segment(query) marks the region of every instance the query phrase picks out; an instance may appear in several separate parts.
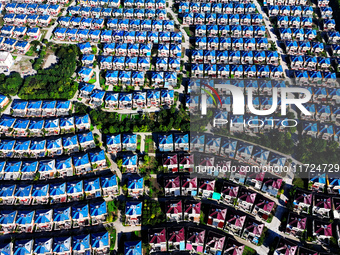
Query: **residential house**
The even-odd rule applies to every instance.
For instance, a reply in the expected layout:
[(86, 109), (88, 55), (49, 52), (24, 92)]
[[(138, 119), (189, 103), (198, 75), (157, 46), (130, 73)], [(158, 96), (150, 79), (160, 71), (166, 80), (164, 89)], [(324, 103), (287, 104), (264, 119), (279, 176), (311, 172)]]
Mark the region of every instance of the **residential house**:
[(223, 229), (224, 227), (225, 222), (227, 213), (227, 208), (225, 208), (217, 206), (211, 206), (209, 212), (207, 225), (213, 226), (218, 228)]
[(186, 250), (196, 253), (203, 253), (203, 250), (205, 241), (205, 237), (206, 231), (202, 229), (189, 227), (187, 231), (186, 246)]
[(260, 237), (261, 237), (265, 226), (264, 223), (262, 223), (250, 217), (248, 217), (244, 226), (242, 237), (243, 238), (249, 241), (254, 244), (258, 244), (258, 241)]
[(257, 195), (256, 200), (256, 202), (252, 212), (253, 215), (256, 215), (265, 220), (267, 220), (269, 216), (269, 214), (271, 214), (274, 208), (275, 204), (275, 202), (261, 195)]
[(165, 228), (163, 229), (150, 229), (149, 231), (148, 240), (149, 238), (149, 243), (151, 246), (151, 251), (149, 252), (160, 252), (167, 251), (167, 243), (166, 234), (166, 230)]
[(289, 213), (286, 228), (285, 233), (289, 235), (303, 237), (303, 236), (307, 229), (307, 217), (293, 213)]
[(88, 204), (81, 204), (83, 205), (74, 206), (71, 208), (72, 226), (74, 228), (76, 228), (88, 226), (90, 225), (90, 219), (89, 208)]
[(37, 184), (33, 186), (32, 195), (32, 205), (41, 204), (47, 204), (49, 201), (49, 184)]
[(297, 190), (293, 201), (294, 211), (299, 212), (307, 213), (308, 214), (313, 201), (313, 194), (310, 192), (298, 189)]
[(33, 232), (34, 224), (34, 220), (35, 212), (34, 210), (32, 211), (18, 211), (18, 213), (16, 219), (16, 223), (17, 227), (16, 231), (17, 231), (20, 233), (25, 233), (23, 232), (29, 233)]
[(235, 207), (236, 209), (240, 208), (240, 209), (245, 211), (249, 213), (251, 212), (256, 199), (257, 193), (246, 189), (245, 188), (241, 188), (238, 194), (237, 204)]
[(332, 199), (331, 197), (325, 196), (319, 194), (315, 194), (315, 195), (313, 198), (314, 201), (312, 209), (312, 213), (315, 217), (316, 216), (323, 218), (330, 218), (330, 212), (332, 209)]
[(203, 179), (199, 179), (198, 182), (198, 192), (199, 196), (200, 196), (204, 198), (211, 198), (213, 194), (215, 186), (215, 180)]
[(53, 220), (52, 218), (53, 214), (53, 210), (51, 209), (44, 209), (40, 210), (37, 210), (35, 214), (35, 220), (34, 218), (35, 227), (35, 231), (39, 232), (44, 231), (52, 231), (53, 227)]
[(128, 202), (126, 203), (125, 212), (125, 224), (131, 226), (141, 225), (142, 209), (142, 202)]
[(313, 225), (313, 237), (316, 237), (318, 243), (324, 245), (329, 244), (329, 239), (333, 236), (332, 225), (331, 223), (323, 222), (319, 220), (314, 220)]
[(132, 196), (133, 197), (138, 198), (138, 197), (143, 195), (144, 189), (144, 179), (139, 177), (140, 178), (131, 178), (131, 176), (128, 180), (127, 189), (128, 187), (128, 195)]
[(209, 231), (207, 237), (204, 254), (216, 255), (221, 254), (221, 253), (223, 250), (225, 244), (226, 238), (225, 236), (218, 234), (212, 231)]
[(103, 223), (106, 221), (107, 213), (107, 206), (105, 201), (103, 202), (92, 204), (90, 204), (90, 209), (91, 223), (92, 225), (96, 225), (102, 223)]
[(201, 208), (201, 202), (191, 201), (185, 201), (184, 204), (184, 220), (193, 222), (198, 223), (200, 222)]
[(181, 199), (180, 201), (167, 201), (165, 206), (167, 207), (165, 209), (166, 213), (166, 217), (167, 221), (174, 222), (178, 222), (183, 220), (183, 207)]

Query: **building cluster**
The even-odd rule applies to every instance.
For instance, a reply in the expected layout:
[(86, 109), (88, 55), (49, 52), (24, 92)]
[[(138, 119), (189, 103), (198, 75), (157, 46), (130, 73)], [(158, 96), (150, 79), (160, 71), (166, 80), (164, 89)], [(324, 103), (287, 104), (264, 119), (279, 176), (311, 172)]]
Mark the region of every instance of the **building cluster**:
[[(106, 214), (107, 216), (106, 202), (88, 205), (86, 204), (73, 207), (60, 207), (52, 209), (33, 210), (17, 211), (0, 211), (0, 221), (4, 222), (6, 223), (1, 225), (1, 232), (4, 234), (12, 233), (17, 230), (20, 233), (26, 233), (50, 231), (71, 229), (73, 224), (75, 229), (76, 228), (82, 227), (90, 225), (90, 219), (92, 225), (97, 225), (100, 223), (105, 222)], [(82, 222), (78, 222), (79, 218), (80, 213), (84, 218)], [(22, 200), (19, 196), (18, 200)], [(81, 209), (81, 211), (77, 210)]]
[(175, 99), (174, 90), (158, 90), (136, 91), (132, 93), (125, 93), (107, 92), (100, 90), (94, 89), (94, 85), (86, 84), (80, 89), (80, 93), (79, 97), (88, 100), (90, 105), (98, 106), (102, 106), (104, 103), (104, 108), (111, 110), (123, 109), (128, 110), (140, 108), (143, 109), (152, 107), (156, 107), (158, 108), (162, 106), (169, 107), (174, 104)]
[(63, 254), (67, 255), (76, 254), (82, 254), (89, 253), (93, 252), (99, 254), (107, 254), (110, 249), (110, 234), (107, 232), (99, 232), (97, 233), (80, 235), (44, 238), (28, 239), (22, 240), (18, 240), (14, 242), (2, 243), (0, 244), (0, 248), (1, 252), (8, 254)]
[[(0, 246), (0, 253), (13, 254), (83, 254), (88, 253), (105, 254), (109, 252), (111, 239), (110, 235), (103, 226), (107, 222), (107, 217), (110, 212), (108, 203), (119, 194), (117, 177), (110, 169), (110, 163), (103, 150), (96, 146), (96, 135), (88, 130), (92, 129), (89, 115), (77, 116), (72, 116), (73, 107), (70, 101), (47, 101), (33, 100), (29, 101), (15, 100), (11, 103), (10, 115), (2, 115), (0, 119), (1, 140), (0, 138), (1, 155), (4, 159), (0, 163), (0, 231), (3, 235)], [(8, 235), (15, 236), (15, 241), (8, 241)], [(37, 233), (44, 231), (44, 237), (38, 238)], [(67, 236), (61, 233), (68, 231)], [(25, 237), (19, 236), (25, 233)]]

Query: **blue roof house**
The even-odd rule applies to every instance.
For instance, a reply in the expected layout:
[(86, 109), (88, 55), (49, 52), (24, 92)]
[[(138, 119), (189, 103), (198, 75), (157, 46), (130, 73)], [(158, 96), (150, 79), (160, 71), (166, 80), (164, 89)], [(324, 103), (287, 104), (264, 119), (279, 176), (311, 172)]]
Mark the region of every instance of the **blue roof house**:
[(123, 161), (122, 166), (125, 171), (126, 169), (126, 172), (137, 172), (137, 165), (138, 159), (137, 155), (130, 155), (124, 154), (122, 158)]
[(73, 156), (73, 161), (75, 169), (77, 175), (84, 174), (88, 173), (88, 172), (92, 171), (91, 165), (89, 159), (89, 157), (87, 153), (85, 153), (85, 154), (77, 156)]
[(52, 218), (53, 214), (53, 210), (51, 209), (43, 209), (41, 210), (37, 210), (35, 214), (35, 231), (39, 232), (44, 231), (52, 231), (53, 224), (53, 220)]
[(72, 239), (72, 246), (73, 254), (90, 254), (91, 252), (91, 246), (90, 239), (90, 235), (88, 234), (89, 235), (74, 236)]
[(66, 183), (55, 183), (57, 184), (52, 184), (50, 185), (50, 189), (49, 194), (51, 199), (51, 204), (55, 203), (59, 203), (66, 202), (67, 198), (66, 189)]
[(132, 226), (141, 225), (142, 207), (142, 202), (128, 202), (126, 203), (125, 212), (126, 219), (124, 224)]
[(33, 254), (33, 239), (29, 240), (20, 240), (16, 241), (14, 246), (13, 253), (9, 253), (11, 254), (18, 255), (26, 255)]
[(92, 131), (89, 132), (78, 134), (78, 138), (79, 144), (81, 147), (81, 149), (85, 151), (92, 148), (95, 148), (95, 144)]
[(138, 197), (143, 195), (144, 187), (144, 179), (141, 177), (136, 178), (130, 177), (128, 180), (127, 189), (128, 187), (128, 195), (129, 195), (135, 198), (139, 198)]
[(93, 169), (96, 170), (98, 170), (103, 169), (107, 167), (107, 164), (104, 150), (102, 150), (98, 152), (91, 152), (89, 153), (90, 157), (91, 164)]
[(22, 165), (22, 161), (17, 161), (15, 162), (11, 161), (7, 161), (6, 165), (4, 169), (4, 180), (18, 180), (20, 176), (20, 169)]
[(24, 161), (22, 164), (21, 171), (20, 169), (21, 175), (21, 180), (33, 180), (36, 174), (38, 167), (39, 162), (37, 161)]
[(125, 150), (131, 151), (135, 151), (137, 147), (137, 135), (135, 134), (123, 134), (122, 137), (122, 148)]
[(94, 253), (101, 254), (106, 254), (109, 252), (110, 246), (110, 236), (108, 232), (104, 232), (106, 233), (92, 233), (91, 236), (91, 244), (92, 250)]
[(88, 204), (79, 204), (81, 205), (73, 206), (71, 210), (72, 223), (73, 228), (77, 228), (87, 226), (91, 225), (90, 224), (90, 219), (89, 208)]
[(69, 182), (68, 181), (66, 190), (68, 197), (68, 201), (75, 201), (79, 200), (83, 198), (84, 191), (83, 186), (83, 181), (81, 180), (79, 181)]
[(84, 185), (85, 195), (87, 199), (89, 199), (101, 197), (101, 193), (100, 178), (95, 178), (97, 179), (89, 179), (84, 181)]
[(24, 232), (29, 233), (33, 232), (34, 222), (35, 211), (34, 210), (32, 211), (18, 211), (18, 213), (16, 219), (17, 231), (24, 233)]
[(32, 195), (32, 205), (43, 204), (47, 204), (49, 201), (49, 184), (37, 184), (33, 186)]
[(72, 251), (72, 248), (71, 237), (55, 237), (53, 240), (53, 253), (56, 254), (60, 255), (64, 254), (71, 255)]
[(117, 179), (116, 175), (110, 175), (112, 176), (101, 177), (101, 184), (102, 192), (104, 197), (115, 195), (118, 193), (118, 188)]
[(51, 139), (47, 139), (47, 144), (46, 149), (47, 147), (48, 156), (52, 157), (56, 156), (60, 156), (63, 152), (62, 142), (62, 138), (60, 137), (61, 138)]
[[(1, 230), (3, 234), (5, 234), (10, 233), (14, 231), (16, 226), (15, 220), (17, 216), (17, 211), (13, 210), (15, 211), (2, 211), (0, 214), (0, 218)], [(8, 255), (10, 254), (9, 252)], [(0, 253), (1, 255), (1, 251)]]
[(40, 239), (35, 239), (34, 248), (34, 254), (41, 255), (50, 254), (52, 253), (52, 249), (53, 239), (51, 238), (38, 238)]
[(173, 139), (173, 135), (171, 134), (167, 135), (165, 134), (163, 135), (159, 134), (158, 138), (158, 142), (159, 150), (162, 152), (169, 151), (173, 151), (174, 149)]
[(108, 135), (106, 141), (107, 149), (109, 153), (113, 153), (115, 154), (119, 151), (121, 151), (121, 134), (117, 134), (113, 135)]
[(91, 221), (92, 225), (96, 225), (106, 220), (107, 212), (107, 206), (105, 200), (104, 202), (96, 203), (91, 203), (90, 206), (90, 211)]
[(65, 208), (56, 208), (54, 209), (53, 218), (54, 226), (54, 230), (61, 230), (70, 229), (72, 224), (71, 217), (71, 207), (67, 207)]

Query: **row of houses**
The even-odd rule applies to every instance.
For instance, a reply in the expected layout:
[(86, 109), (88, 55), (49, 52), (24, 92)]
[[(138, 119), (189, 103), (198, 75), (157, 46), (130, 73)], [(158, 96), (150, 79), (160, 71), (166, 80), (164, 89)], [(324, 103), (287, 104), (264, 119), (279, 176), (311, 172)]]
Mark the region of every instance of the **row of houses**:
[(330, 123), (310, 122), (303, 122), (302, 127), (302, 135), (307, 135), (316, 138), (321, 138), (325, 140), (331, 141), (333, 140), (339, 142), (340, 142), (340, 126)]
[(279, 27), (283, 27), (300, 28), (300, 27), (307, 28), (311, 28), (313, 24), (313, 18), (311, 17), (301, 17), (301, 18), (298, 16), (277, 16), (276, 18)]
[[(283, 167), (287, 164), (287, 158), (274, 152), (271, 152), (259, 146), (254, 145), (231, 138), (225, 137), (213, 136), (205, 134), (195, 135), (197, 134), (192, 134), (190, 140), (190, 151), (193, 152), (208, 153), (224, 157), (233, 158), (238, 161), (248, 163), (254, 165), (258, 165), (267, 166), (267, 165)], [(205, 166), (214, 166), (213, 161), (210, 156), (204, 155), (200, 158), (208, 157), (205, 161)], [(209, 158), (211, 162), (209, 162)]]
[[(79, 209), (79, 207), (73, 208), (70, 207), (40, 210), (24, 211), (0, 211), (0, 221), (6, 223), (1, 225), (1, 233), (6, 234), (15, 232), (24, 233), (38, 232), (68, 230), (72, 228), (72, 223), (74, 224), (76, 228), (80, 227), (77, 219), (73, 222), (72, 217), (81, 214), (86, 217), (86, 212), (89, 219), (83, 218), (90, 226), (90, 219), (92, 224), (93, 225), (97, 225), (105, 221), (106, 215), (106, 203), (104, 202), (101, 204), (90, 204), (87, 212), (84, 210), (86, 206), (80, 207), (82, 211), (74, 211), (71, 209)], [(82, 228), (87, 225), (81, 224)], [(71, 210), (73, 215), (71, 217)]]
[(243, 37), (246, 38), (261, 37), (261, 38), (265, 37), (266, 30), (264, 26), (241, 25), (240, 25), (197, 25), (195, 30), (196, 34), (199, 37), (196, 37), (196, 41), (201, 39), (199, 38), (202, 37), (206, 37), (206, 35), (211, 36), (215, 36), (219, 35), (222, 37), (218, 40), (230, 40), (226, 38), (229, 37), (235, 37), (239, 38)]
[(315, 29), (299, 28), (279, 28), (279, 32), (281, 40), (286, 40), (299, 39), (303, 41), (304, 40), (311, 40), (315, 39), (317, 35), (317, 31)]
[(305, 6), (295, 5), (291, 6), (287, 5), (270, 5), (266, 8), (268, 8), (268, 11), (269, 17), (274, 17), (279, 15), (286, 16), (290, 16), (308, 17), (312, 17), (314, 12), (314, 10), (312, 6)]
[[(204, 50), (200, 49), (191, 51), (191, 57), (194, 63), (211, 64), (266, 64), (279, 65), (279, 56), (277, 51), (264, 51), (248, 50), (250, 46), (248, 46), (245, 51), (243, 45), (243, 41), (236, 38), (232, 43), (230, 48), (234, 48), (236, 50)], [(324, 65), (322, 59), (320, 59), (320, 67), (324, 68), (328, 65)]]
[(241, 16), (237, 14), (231, 14), (229, 15), (225, 14), (203, 13), (185, 13), (183, 16), (183, 25), (200, 25), (205, 24), (212, 25), (216, 24), (217, 25), (225, 25), (236, 26), (240, 24), (244, 24), (250, 26), (250, 24), (257, 29), (256, 27), (260, 27), (261, 29), (263, 28), (262, 23), (262, 16), (253, 16), (252, 20), (252, 16), (248, 17), (247, 15)]
[(6, 51), (8, 52), (12, 52), (16, 50), (16, 53), (24, 55), (30, 48), (30, 43), (26, 41), (21, 41), (11, 38), (6, 38), (0, 37), (0, 50)]
[[(246, 221), (252, 218), (243, 212), (232, 208), (218, 205), (211, 205), (208, 212), (208, 217), (204, 220), (207, 226), (215, 227), (223, 230), (230, 234), (242, 237), (244, 233), (244, 229)], [(165, 209), (167, 220), (168, 222), (172, 222), (191, 221), (196, 218), (200, 216), (201, 207), (201, 203), (194, 203), (195, 210), (193, 210), (192, 205), (192, 201), (186, 202), (184, 206), (182, 200), (174, 200), (165, 202)], [(266, 200), (264, 198), (257, 200), (260, 202), (255, 202), (255, 207), (257, 210), (254, 209), (253, 215), (255, 216), (259, 213), (260, 207), (264, 211), (271, 211), (270, 209), (273, 207), (272, 202)], [(264, 225), (256, 221), (254, 222), (260, 225)], [(262, 232), (256, 237), (260, 237)], [(263, 206), (266, 202), (267, 206)], [(254, 238), (252, 242), (256, 242)]]
[(281, 238), (279, 241), (275, 250), (278, 254), (283, 254), (287, 253), (293, 255), (300, 255), (309, 254), (320, 255), (324, 254), (324, 253), (312, 250), (307, 248), (303, 246), (299, 246), (294, 242), (286, 238)]
[[(314, 54), (318, 54), (324, 52), (325, 48), (324, 44), (320, 42), (314, 42), (299, 40), (301, 41), (294, 41), (288, 40), (284, 42), (286, 48), (286, 52), (290, 55), (304, 55), (310, 52)], [(336, 47), (336, 45), (333, 45), (333, 47)]]
[(1, 42), (0, 42), (2, 45), (5, 39), (4, 37), (22, 38), (22, 37), (27, 36), (30, 38), (28, 39), (38, 39), (41, 33), (41, 32), (40, 28), (28, 28), (24, 26), (5, 26), (1, 28), (1, 34), (3, 37), (1, 37)]
[(106, 169), (107, 163), (104, 151), (99, 152), (93, 152), (82, 154), (77, 154), (71, 157), (65, 158), (51, 159), (36, 161), (32, 160), (28, 161), (1, 161), (0, 167), (1, 172), (0, 173), (1, 179), (8, 180), (29, 179), (33, 179), (37, 177), (41, 179), (51, 179), (59, 177), (71, 176), (75, 174), (77, 175), (86, 174), (90, 172)]
[[(22, 136), (28, 136), (28, 134), (35, 136), (48, 135), (58, 135), (61, 133), (67, 133), (76, 131), (82, 131), (90, 129), (91, 125), (90, 119), (88, 115), (80, 116), (59, 118), (37, 119), (24, 119), (14, 118), (9, 116), (3, 115), (0, 119), (0, 132), (5, 135)], [(22, 111), (22, 116), (26, 115)], [(19, 114), (15, 115), (18, 116)]]
[[(337, 105), (330, 105), (320, 104), (322, 103), (316, 104), (309, 103), (305, 106), (308, 111), (312, 114), (307, 116), (301, 113), (300, 119), (307, 120), (328, 121), (338, 121), (340, 117), (339, 114), (340, 107)], [(330, 96), (330, 100), (334, 100), (334, 101), (338, 100), (338, 95), (333, 95), (335, 96)], [(325, 102), (325, 100), (320, 100), (321, 102)], [(314, 96), (317, 97), (317, 95)]]
[[(120, 18), (127, 18), (148, 19), (164, 19), (167, 17), (167, 13), (166, 9), (145, 9), (123, 8), (104, 8), (98, 7), (76, 6), (70, 6), (67, 10), (69, 16), (75, 16), (77, 15), (83, 17), (103, 17), (107, 18), (111, 17)], [(70, 17), (62, 17), (60, 20), (64, 19), (69, 20)]]
[(340, 182), (339, 178), (332, 173), (332, 168), (328, 171), (327, 169), (326, 173), (315, 173), (311, 172), (309, 176), (309, 182), (308, 189), (313, 191), (314, 192), (318, 192), (322, 193), (326, 191), (326, 189), (328, 194), (338, 194), (339, 192), (340, 187), (339, 186)]
[(3, 134), (7, 136), (43, 136), (56, 135), (68, 133), (73, 133), (77, 130), (78, 131), (82, 131), (86, 130), (90, 128), (90, 122), (88, 116), (78, 117), (68, 117), (53, 119), (24, 119), (14, 118), (4, 115), (0, 119), (0, 134)]
[[(130, 71), (112, 71), (110, 70), (106, 72), (105, 77), (106, 81), (105, 85), (115, 85), (119, 83), (127, 85), (140, 85), (144, 84), (145, 79), (142, 79), (144, 72)], [(146, 73), (146, 77), (150, 79), (151, 83), (150, 84), (151, 87), (159, 88), (163, 88), (176, 87), (177, 85), (177, 72), (172, 72), (153, 71)], [(132, 94), (131, 97), (132, 99)]]
[(67, 136), (56, 138), (33, 140), (1, 140), (0, 145), (3, 151), (0, 153), (1, 157), (12, 157), (16, 158), (29, 157), (33, 157), (35, 158), (48, 156), (51, 157), (62, 155), (63, 153), (68, 154), (79, 152), (80, 148), (85, 151), (92, 148), (95, 148), (95, 144), (92, 132), (75, 135)]
[(148, 235), (149, 245), (151, 245), (151, 253), (170, 251), (188, 251), (194, 253), (202, 253), (211, 255), (226, 254), (242, 254), (245, 249), (245, 245), (240, 243), (232, 238), (228, 238), (228, 236), (218, 233), (213, 230), (208, 230), (196, 227), (188, 227), (187, 230), (183, 227), (175, 227), (169, 228), (150, 229)]
[[(263, 5), (285, 5), (294, 6), (298, 5), (303, 6), (308, 6), (307, 0), (270, 0), (265, 2), (267, 3)], [(318, 0), (319, 3), (320, 0)], [(329, 0), (325, 0), (327, 1)]]
[[(261, 14), (206, 14), (206, 23), (210, 24), (225, 25), (261, 25), (263, 22), (263, 18)], [(190, 14), (188, 13), (183, 16), (183, 20), (188, 21), (191, 19), (198, 20), (200, 20), (200, 15)]]
[(217, 91), (221, 92), (221, 100), (224, 96), (228, 96), (227, 91), (227, 85), (232, 85), (238, 87), (242, 90), (248, 93), (247, 88), (252, 86), (253, 90), (253, 94), (259, 94), (272, 95), (272, 88), (277, 88), (278, 92), (282, 90), (280, 89), (286, 87), (286, 84), (284, 80), (276, 79), (269, 80), (267, 79), (246, 79), (242, 80), (234, 79), (218, 79), (214, 80), (206, 79), (200, 79), (192, 78), (188, 83), (188, 93), (192, 93), (192, 97), (195, 97), (198, 93), (199, 95), (202, 87), (208, 85), (212, 87)]
[(90, 254), (92, 251), (96, 254), (105, 254), (109, 253), (110, 247), (110, 234), (107, 232), (103, 233), (95, 233), (64, 237), (60, 237), (48, 238), (44, 237), (35, 239), (17, 240), (13, 243), (2, 243), (0, 246), (0, 252), (5, 253), (9, 255), (18, 254), (38, 254), (36, 255), (56, 254), (60, 255), (62, 254), (66, 255), (77, 254), (77, 255), (84, 254)]
[(250, 65), (252, 64), (244, 65), (240, 65), (230, 64), (232, 65), (224, 64), (191, 64), (191, 73), (192, 77), (199, 78), (207, 77), (216, 78), (256, 78), (254, 77), (261, 78), (282, 78), (284, 74), (283, 70), (281, 65), (276, 66), (272, 65)]
[(90, 199), (97, 198), (102, 196), (105, 197), (113, 196), (118, 194), (118, 189), (117, 180), (115, 175), (111, 175), (107, 176), (103, 176), (99, 178), (63, 183), (46, 184), (26, 185), (1, 185), (1, 205), (31, 205), (63, 203), (82, 200), (83, 198)]
[(164, 106), (169, 107), (174, 104), (175, 99), (174, 90), (150, 90), (150, 92), (146, 92), (122, 93), (107, 92), (100, 90), (94, 90), (90, 84), (80, 90), (80, 98), (90, 99), (89, 104), (94, 105), (101, 106), (104, 102), (104, 107), (108, 109), (133, 109), (140, 108), (144, 109), (148, 107), (157, 107)]
[(104, 6), (106, 5), (110, 7), (117, 8), (122, 5), (120, 0), (82, 0), (78, 2), (81, 3), (79, 4), (86, 6), (93, 6), (91, 7), (98, 6)]
[[(181, 64), (181, 58), (175, 57), (154, 57), (151, 62), (149, 58), (142, 57), (138, 58), (137, 56), (133, 57), (107, 56), (101, 56), (99, 62), (100, 60), (100, 69), (111, 70), (116, 70), (120, 71), (125, 70), (133, 70), (148, 71), (150, 68), (150, 64), (153, 64), (153, 69), (156, 71), (179, 71)], [(144, 77), (144, 74), (141, 74), (142, 78)]]
[(311, 71), (300, 70), (296, 70), (295, 69), (294, 74), (297, 84), (311, 86), (315, 85), (319, 87), (324, 87), (333, 88), (338, 86), (338, 84), (336, 80), (336, 73), (331, 72)]
[[(199, 196), (216, 200), (230, 206), (234, 206), (235, 199), (237, 199), (239, 194), (238, 193), (241, 187), (240, 185), (247, 185), (263, 192), (274, 197), (278, 195), (282, 185), (283, 179), (276, 176), (268, 172), (252, 172), (246, 173), (240, 169), (230, 176), (233, 183), (229, 181), (224, 181), (217, 189), (215, 180), (192, 176), (184, 174), (185, 175), (164, 176), (164, 184), (165, 196), (192, 196), (194, 197)], [(163, 166), (171, 167), (173, 169), (177, 166), (175, 154), (169, 154), (167, 155), (163, 155)], [(193, 162), (179, 162), (184, 166), (189, 164), (194, 165)], [(209, 176), (209, 171), (204, 172)], [(167, 164), (169, 160), (171, 164)], [(226, 168), (230, 166), (225, 166)]]
[(90, 39), (95, 42), (99, 41), (105, 43), (113, 42), (120, 43), (154, 43), (158, 44), (159, 42), (168, 43), (175, 43), (180, 44), (182, 40), (182, 32), (171, 32), (163, 31), (165, 32), (151, 31), (126, 31), (120, 30), (116, 31), (110, 30), (101, 30), (69, 28), (62, 27), (58, 27), (53, 32), (54, 36), (60, 40), (83, 41)]
[[(73, 106), (71, 101), (66, 101), (52, 100), (54, 101), (46, 100), (33, 100), (29, 101), (19, 100), (13, 100), (11, 107), (12, 114), (13, 116), (30, 117), (48, 117), (57, 116), (68, 115)], [(83, 117), (75, 117), (79, 119), (77, 120), (86, 119)]]
[(67, 16), (65, 17), (59, 17), (58, 22), (61, 26), (68, 27), (77, 27), (83, 29), (87, 28), (98, 29), (102, 29), (105, 25), (107, 28), (128, 31), (132, 30), (137, 31), (143, 30), (148, 31), (152, 30), (155, 31), (163, 31), (174, 32), (174, 20), (161, 20), (157, 19), (153, 20), (149, 19), (126, 19), (128, 18), (122, 19), (110, 19), (106, 20), (102, 18), (69, 17)]
[(179, 13), (190, 13), (188, 12), (197, 13), (209, 13), (240, 14), (255, 14), (256, 8), (254, 3), (243, 3), (240, 1), (225, 1), (228, 3), (216, 2), (182, 2), (182, 0), (179, 4)]
[[(126, 0), (128, 1), (124, 1), (124, 7), (149, 8), (151, 8), (164, 9), (166, 5), (164, 0)], [(81, 5), (94, 7), (99, 5), (103, 6), (104, 1), (109, 7), (113, 7), (118, 8), (121, 4), (120, 0), (108, 0), (110, 1), (104, 0), (81, 0), (80, 3)]]
[[(40, 15), (32, 14), (28, 15), (24, 14), (11, 14), (9, 13), (4, 15), (4, 21), (5, 25), (18, 25), (16, 26), (24, 25), (28, 25), (32, 27), (38, 26), (42, 27), (46, 27), (51, 23), (52, 19), (53, 18), (49, 15)], [(11, 31), (7, 29), (3, 31), (7, 33)]]
[(36, 4), (20, 3), (13, 2), (11, 3), (6, 4), (5, 9), (7, 13), (24, 14), (40, 14), (38, 15), (48, 14), (53, 16), (57, 16), (60, 12), (61, 10), (61, 6), (57, 4), (57, 5), (51, 4), (53, 5), (45, 4), (40, 4), (38, 5)]

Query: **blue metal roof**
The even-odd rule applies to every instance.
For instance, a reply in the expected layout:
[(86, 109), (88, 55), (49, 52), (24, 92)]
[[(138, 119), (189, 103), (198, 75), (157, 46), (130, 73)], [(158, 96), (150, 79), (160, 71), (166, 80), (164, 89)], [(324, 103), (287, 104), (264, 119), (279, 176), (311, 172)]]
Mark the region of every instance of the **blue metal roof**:
[(85, 235), (77, 236), (73, 237), (72, 245), (73, 249), (73, 251), (82, 251), (87, 250), (91, 248), (90, 241), (90, 235), (88, 234), (89, 235)]
[(126, 202), (125, 214), (131, 216), (138, 216), (142, 214), (142, 202), (128, 202), (130, 201)]
[(105, 200), (104, 202), (92, 204), (90, 204), (90, 214), (93, 218), (93, 216), (98, 216), (103, 215), (107, 213), (107, 208)]
[(91, 130), (90, 132), (86, 133), (78, 134), (78, 139), (80, 144), (88, 142), (94, 141), (93, 134)]
[(124, 245), (124, 255), (142, 255), (142, 241), (134, 241), (130, 242), (125, 242)]
[(105, 154), (104, 150), (102, 150), (98, 152), (92, 152), (88, 153), (90, 154), (91, 163), (95, 163), (100, 161), (105, 160)]
[(34, 217), (35, 211), (19, 211), (16, 220), (16, 224), (24, 225), (34, 223)]
[(46, 147), (46, 140), (39, 140), (41, 141), (34, 140), (36, 141), (32, 141), (30, 148), (31, 151), (38, 150), (44, 150)]
[(50, 196), (55, 196), (62, 195), (66, 194), (66, 183), (59, 183), (55, 184), (51, 184), (50, 187)]
[[(1, 211), (0, 216), (0, 224), (12, 224), (16, 221), (15, 220), (17, 214), (17, 211)], [(1, 251), (0, 254), (2, 255)]]
[(48, 196), (49, 192), (49, 184), (37, 184), (33, 186), (32, 197), (44, 197)]
[(79, 180), (81, 181), (68, 182), (67, 185), (67, 194), (70, 194), (83, 192), (83, 180)]
[(30, 121), (29, 119), (17, 119), (15, 123), (14, 124), (13, 128), (18, 129), (24, 129), (26, 130), (28, 128)]
[(42, 210), (36, 210), (35, 217), (35, 223), (38, 224), (48, 223), (52, 222), (52, 210), (50, 209), (44, 209)]
[(72, 167), (72, 159), (70, 156), (69, 158), (63, 159), (56, 159), (56, 170), (61, 170), (68, 169)]
[(14, 253), (14, 255), (27, 255), (32, 254), (33, 250), (33, 240), (19, 240), (15, 242)]
[(101, 177), (101, 187), (103, 188), (107, 188), (115, 186), (117, 186), (117, 180), (116, 175), (113, 175), (109, 177)]
[(45, 122), (44, 128), (46, 129), (55, 128), (59, 128), (59, 119), (46, 119)]
[(61, 222), (71, 220), (71, 207), (66, 207), (68, 208), (55, 208), (54, 210), (53, 217), (53, 221), (56, 222)]
[(37, 170), (39, 162), (37, 161), (24, 161), (23, 163), (20, 171), (24, 173), (33, 173)]
[(62, 139), (60, 138), (56, 138), (58, 139), (48, 139), (47, 142), (47, 148), (48, 150), (55, 149), (61, 149), (62, 147)]
[(34, 250), (34, 254), (44, 254), (51, 253), (52, 251), (52, 238), (38, 238), (40, 239), (35, 239)]
[(85, 192), (95, 191), (96, 190), (100, 190), (100, 181), (99, 177), (95, 179), (93, 179), (85, 180), (84, 183), (84, 188)]
[(103, 233), (92, 233), (91, 236), (91, 243), (92, 248), (98, 249), (106, 247), (110, 246), (109, 245), (109, 233), (107, 232)]
[(57, 105), (56, 108), (59, 109), (69, 109), (71, 104), (71, 101), (57, 101)]
[(72, 219), (75, 220), (89, 217), (89, 208), (88, 204), (84, 204), (86, 205), (80, 205), (72, 207)]
[(14, 172), (18, 173), (20, 170), (22, 163), (22, 161), (13, 162), (9, 162), (7, 161), (4, 171), (6, 173), (16, 173)]
[(127, 185), (128, 189), (143, 189), (144, 181), (144, 179), (142, 178), (131, 178), (131, 176), (128, 180), (128, 184)]
[(53, 248), (53, 252), (58, 253), (59, 253), (71, 252), (71, 237), (55, 237), (54, 240)]
[(1, 185), (0, 188), (0, 197), (9, 197), (14, 196), (14, 193), (16, 189), (16, 185)]
[(60, 126), (61, 128), (70, 127), (74, 127), (74, 117), (72, 116), (70, 117), (68, 117), (60, 118)]
[(16, 121), (16, 119), (9, 116), (2, 115), (0, 121), (0, 126), (4, 127), (8, 127), (9, 128), (13, 126), (15, 121)]
[(90, 122), (88, 113), (87, 115), (81, 116), (76, 116), (75, 119), (75, 123), (76, 125), (85, 124), (89, 124)]
[(81, 156), (74, 156), (73, 158), (74, 166), (76, 167), (85, 165), (90, 163), (89, 160), (88, 154), (85, 154)]

